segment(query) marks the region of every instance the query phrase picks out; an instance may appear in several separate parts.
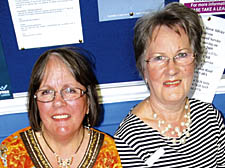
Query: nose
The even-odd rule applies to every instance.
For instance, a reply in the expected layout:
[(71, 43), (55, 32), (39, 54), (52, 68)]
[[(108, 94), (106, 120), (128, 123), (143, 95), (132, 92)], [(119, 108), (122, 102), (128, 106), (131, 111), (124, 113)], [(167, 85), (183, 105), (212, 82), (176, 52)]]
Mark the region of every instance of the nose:
[(64, 105), (66, 103), (64, 99), (63, 98), (62, 94), (58, 92), (56, 92), (55, 95), (53, 102), (54, 105), (58, 107)]
[(167, 67), (167, 71), (171, 77), (172, 76), (173, 76), (177, 74), (178, 72), (178, 68), (176, 64), (174, 59), (172, 58), (171, 57), (168, 61)]

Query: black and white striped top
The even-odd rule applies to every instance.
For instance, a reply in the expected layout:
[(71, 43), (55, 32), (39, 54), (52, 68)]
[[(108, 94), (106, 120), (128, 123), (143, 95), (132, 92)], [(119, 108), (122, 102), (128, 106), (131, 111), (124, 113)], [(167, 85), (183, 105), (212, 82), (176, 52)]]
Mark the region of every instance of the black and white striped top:
[[(190, 103), (191, 115), (190, 138), (189, 136), (185, 144), (174, 144), (161, 135), (158, 131), (150, 127), (135, 115), (130, 112), (120, 125), (115, 135), (115, 140), (117, 148), (118, 149), (123, 167), (136, 168), (147, 168), (151, 167), (166, 168), (216, 168), (214, 167), (225, 168), (225, 129), (222, 117), (218, 110), (214, 109), (212, 105), (208, 103), (204, 103), (198, 100), (190, 99), (189, 102)], [(152, 163), (154, 157), (156, 161)]]

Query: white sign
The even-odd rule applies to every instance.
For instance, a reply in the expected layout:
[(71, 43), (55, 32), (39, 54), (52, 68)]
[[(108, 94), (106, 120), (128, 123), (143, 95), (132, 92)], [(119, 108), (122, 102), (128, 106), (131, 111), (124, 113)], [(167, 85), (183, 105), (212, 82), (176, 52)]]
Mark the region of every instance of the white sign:
[(83, 38), (81, 21), (80, 12), (79, 0), (31, 0), (33, 1), (25, 0), (8, 0), (15, 31), (17, 39), (18, 47), (20, 49), (25, 49), (41, 47), (60, 45), (76, 43), (83, 42)]
[(203, 40), (203, 44), (205, 47), (206, 53), (205, 51), (204, 58), (205, 58), (202, 62), (203, 66), (197, 68), (195, 73), (190, 95), (191, 96), (206, 102), (212, 102), (217, 88), (220, 80), (223, 74), (224, 69), (225, 57), (224, 53), (225, 35), (225, 29), (224, 31), (225, 24), (225, 20), (222, 18), (214, 16), (202, 16), (205, 31), (204, 32)]

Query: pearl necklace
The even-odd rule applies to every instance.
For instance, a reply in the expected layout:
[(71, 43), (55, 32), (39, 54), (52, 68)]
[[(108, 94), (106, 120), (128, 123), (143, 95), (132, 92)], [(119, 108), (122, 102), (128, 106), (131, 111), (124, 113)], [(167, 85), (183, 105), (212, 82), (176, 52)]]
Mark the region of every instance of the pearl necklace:
[[(72, 164), (73, 160), (73, 156), (72, 156), (69, 158), (64, 159), (60, 158), (60, 156), (55, 152), (54, 151), (50, 146), (45, 138), (44, 134), (42, 131), (41, 134), (43, 138), (44, 141), (48, 147), (55, 156), (57, 161), (58, 166), (60, 167), (58, 168), (70, 168), (70, 167)], [(85, 131), (83, 128), (83, 133), (82, 138), (79, 145), (74, 154), (76, 154), (80, 148), (82, 143), (83, 143)]]
[[(149, 103), (153, 112), (153, 118), (157, 120), (159, 120), (158, 121), (157, 125), (159, 130), (161, 130), (160, 133), (165, 136), (166, 136), (168, 140), (172, 140), (173, 145), (174, 144), (179, 143), (179, 144), (183, 144), (185, 143), (187, 138), (190, 137), (190, 125), (191, 123), (190, 112), (188, 112), (189, 108), (188, 99), (186, 101), (185, 108), (184, 106), (185, 112), (184, 117), (186, 121), (187, 122), (182, 121), (179, 126), (185, 128), (181, 131), (178, 127), (173, 128), (171, 124), (167, 124), (165, 120), (161, 120), (155, 112), (154, 112), (152, 107), (150, 103)], [(174, 137), (169, 137), (164, 134), (168, 133), (169, 131), (171, 136), (172, 134)], [(181, 137), (184, 133), (184, 135), (181, 139)], [(161, 128), (164, 126), (164, 129)], [(178, 141), (177, 138), (178, 137), (179, 137)], [(175, 137), (176, 135), (177, 137)]]

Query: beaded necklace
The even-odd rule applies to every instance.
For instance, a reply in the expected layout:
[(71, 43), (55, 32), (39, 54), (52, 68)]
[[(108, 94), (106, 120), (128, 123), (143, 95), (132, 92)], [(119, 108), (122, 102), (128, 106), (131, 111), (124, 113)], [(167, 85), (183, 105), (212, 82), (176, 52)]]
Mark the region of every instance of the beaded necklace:
[[(158, 129), (163, 136), (167, 137), (168, 140), (172, 140), (173, 145), (174, 144), (179, 143), (183, 144), (185, 143), (187, 138), (190, 137), (190, 127), (191, 121), (189, 109), (188, 98), (186, 101), (185, 107), (184, 105), (185, 115), (184, 113), (185, 122), (183, 121), (180, 123), (180, 128), (178, 127), (178, 126), (174, 128), (171, 124), (167, 123), (166, 122), (166, 121), (159, 118), (157, 114), (158, 113), (155, 113), (149, 101), (147, 101), (149, 104), (153, 112), (153, 118), (157, 120), (157, 125)], [(166, 132), (167, 133), (170, 132), (170, 135), (173, 135), (173, 137), (166, 136)], [(184, 130), (180, 130), (181, 127)], [(184, 135), (181, 139), (181, 137), (184, 133)], [(176, 138), (179, 137), (179, 139)], [(163, 128), (164, 125), (164, 130)]]

